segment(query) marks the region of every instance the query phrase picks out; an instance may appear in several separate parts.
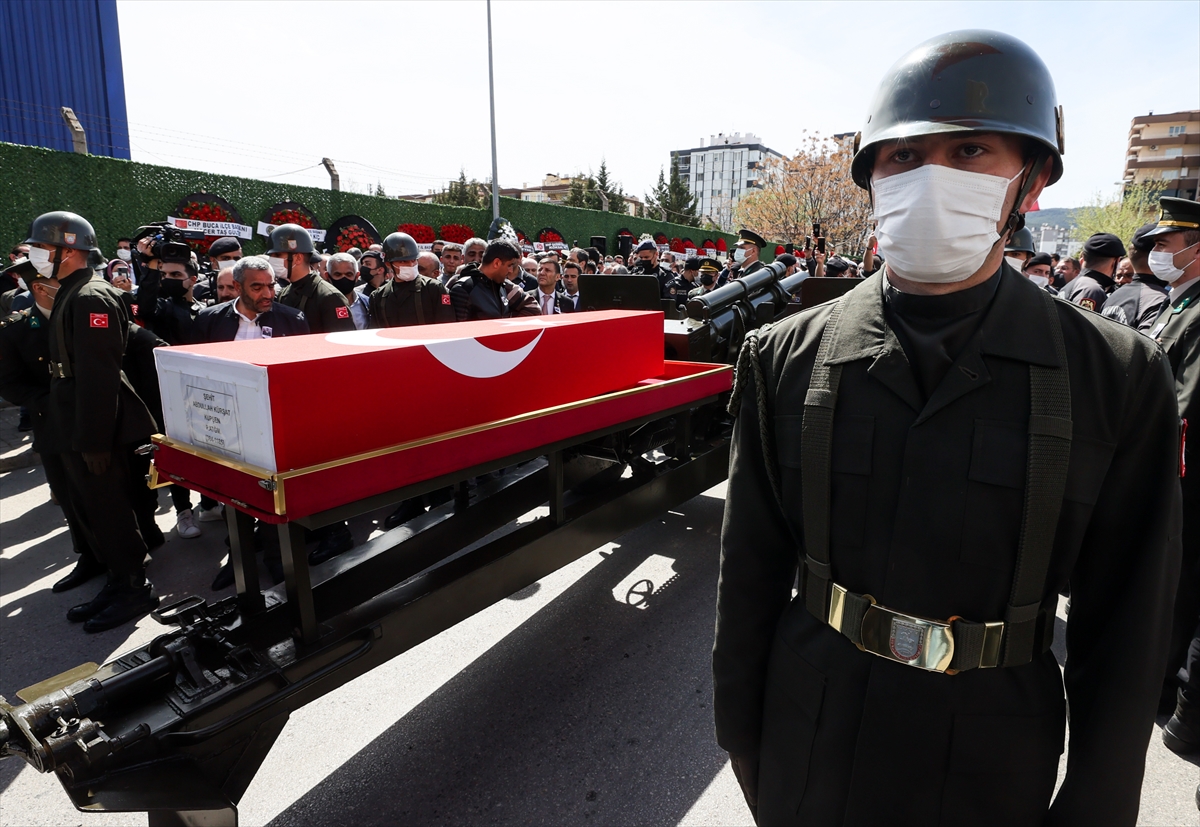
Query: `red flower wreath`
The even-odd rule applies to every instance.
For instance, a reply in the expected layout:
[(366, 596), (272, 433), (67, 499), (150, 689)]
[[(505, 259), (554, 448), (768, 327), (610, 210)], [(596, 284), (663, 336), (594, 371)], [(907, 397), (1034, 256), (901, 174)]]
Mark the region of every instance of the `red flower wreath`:
[(538, 240), (544, 244), (555, 243), (562, 243), (563, 241), (561, 234), (554, 230), (550, 229), (545, 229), (539, 233)]
[(444, 240), (451, 243), (461, 244), (475, 236), (475, 232), (471, 227), (461, 224), (449, 224), (441, 226), (440, 237)]
[(354, 247), (364, 251), (374, 242), (369, 234), (361, 227), (357, 225), (349, 225), (340, 232), (335, 242), (339, 252), (344, 252)]
[(289, 223), (298, 225), (307, 229), (311, 229), (315, 228), (315, 223), (310, 217), (300, 210), (292, 209), (275, 211), (270, 217), (267, 223), (273, 226), (278, 226)]
[[(223, 206), (213, 203), (192, 201), (185, 205), (180, 212), (183, 217), (193, 220), (216, 222), (233, 222), (233, 216)], [(196, 253), (206, 253), (212, 239), (218, 236), (207, 236), (202, 240), (191, 240), (187, 242)]]
[(683, 247), (685, 251), (690, 250), (697, 250), (697, 245), (689, 238), (683, 238)]
[(656, 244), (661, 245), (667, 245), (669, 241), (668, 237), (663, 233), (659, 232), (654, 235), (654, 240)]
[(785, 250), (784, 245), (776, 245), (775, 252), (774, 254), (777, 256), (784, 254)]
[(727, 246), (726, 242), (723, 238), (719, 238), (716, 243), (716, 249), (720, 252), (727, 252)]
[(398, 226), (397, 231), (410, 235), (417, 244), (431, 244), (436, 240), (436, 236), (432, 227), (422, 224), (405, 223)]
[(683, 253), (685, 250), (682, 240), (678, 238), (672, 238), (669, 243), (670, 250), (674, 253)]

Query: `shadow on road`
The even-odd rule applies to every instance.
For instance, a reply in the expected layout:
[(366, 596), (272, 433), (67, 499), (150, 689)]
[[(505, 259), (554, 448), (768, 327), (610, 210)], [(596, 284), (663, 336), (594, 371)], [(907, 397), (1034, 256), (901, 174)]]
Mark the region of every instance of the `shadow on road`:
[(273, 825), (418, 823), (559, 824), (589, 820), (604, 824), (674, 823), (684, 816), (722, 768), (727, 758), (714, 742), (710, 666), (722, 501), (700, 496), (678, 510), (629, 534), (608, 558), (452, 679), (273, 821)]

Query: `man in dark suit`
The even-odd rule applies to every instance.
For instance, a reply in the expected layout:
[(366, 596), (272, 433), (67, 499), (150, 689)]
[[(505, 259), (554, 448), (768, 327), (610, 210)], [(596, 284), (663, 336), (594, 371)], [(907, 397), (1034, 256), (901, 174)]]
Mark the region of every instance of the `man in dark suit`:
[(271, 265), (264, 256), (242, 258), (233, 268), (233, 278), (238, 297), (234, 300), (203, 309), (193, 324), (192, 343), (200, 343), (301, 335), (310, 333), (304, 313), (274, 301), (274, 281)]
[(579, 288), (579, 278), (582, 273), (580, 265), (569, 262), (563, 266), (562, 279), (562, 293), (564, 312), (573, 312), (581, 310), (579, 306), (580, 297)]
[[(557, 289), (562, 272), (562, 267), (555, 256), (547, 256), (538, 264), (537, 279), (538, 288), (527, 293), (530, 302), (538, 307), (541, 315), (552, 315), (571, 312), (575, 310), (574, 302), (566, 297)], [(580, 265), (573, 262), (567, 263), (578, 270)]]

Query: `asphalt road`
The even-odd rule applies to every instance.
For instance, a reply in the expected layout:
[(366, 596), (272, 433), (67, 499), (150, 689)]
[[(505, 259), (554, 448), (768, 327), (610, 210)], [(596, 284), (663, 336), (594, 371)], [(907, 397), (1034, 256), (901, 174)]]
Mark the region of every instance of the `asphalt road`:
[[(726, 758), (713, 741), (709, 663), (723, 489), (720, 485), (295, 713), (241, 802), (242, 825), (460, 824), (751, 825)], [(99, 581), (62, 596), (48, 590), (74, 561), (64, 526), (37, 466), (0, 475), (0, 693), (12, 700), (17, 689), (89, 660), (99, 662), (150, 639), (162, 629), (151, 620), (90, 637), (64, 620), (65, 610), (99, 589)], [(0, 763), (0, 825), (146, 824), (145, 815), (86, 815), (74, 811), (55, 779), (10, 758)], [(171, 530), (148, 570), (165, 602), (194, 593), (214, 597), (208, 585), (225, 551), (223, 524), (206, 523), (202, 538), (183, 541)], [(1156, 729), (1149, 750), (1140, 824), (1153, 825), (1198, 824), (1194, 793), (1200, 772), (1163, 748)], [(356, 541), (374, 535), (386, 511), (353, 522)], [(165, 491), (158, 519), (165, 532), (175, 525)]]

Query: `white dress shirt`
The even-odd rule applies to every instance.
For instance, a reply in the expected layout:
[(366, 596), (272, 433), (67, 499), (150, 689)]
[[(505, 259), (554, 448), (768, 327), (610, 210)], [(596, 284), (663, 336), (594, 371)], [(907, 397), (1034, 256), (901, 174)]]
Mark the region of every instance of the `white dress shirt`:
[(238, 318), (238, 329), (234, 340), (247, 340), (263, 338), (260, 326), (253, 320), (242, 314), (236, 299), (234, 305), (235, 312)]

